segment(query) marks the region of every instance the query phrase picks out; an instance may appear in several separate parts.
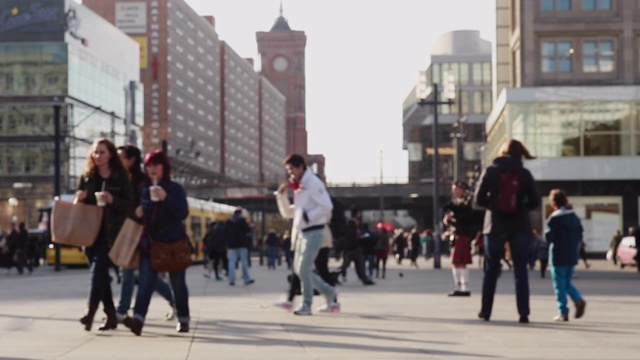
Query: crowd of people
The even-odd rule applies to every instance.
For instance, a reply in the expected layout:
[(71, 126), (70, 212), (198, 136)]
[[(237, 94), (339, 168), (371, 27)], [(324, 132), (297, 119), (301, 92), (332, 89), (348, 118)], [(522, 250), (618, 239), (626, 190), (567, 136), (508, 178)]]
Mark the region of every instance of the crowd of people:
[[(280, 235), (272, 228), (259, 241), (268, 271), (284, 265), (289, 270), (286, 297), (275, 305), (301, 316), (311, 316), (314, 293), (324, 297), (325, 303), (315, 311), (336, 313), (341, 310), (336, 287), (348, 280), (348, 270), (353, 262), (357, 280), (366, 286), (376, 285), (373, 279), (385, 279), (389, 255), (400, 265), (408, 258), (410, 267), (418, 268), (418, 260), (421, 255), (428, 259), (439, 251), (450, 253), (454, 289), (448, 296), (470, 296), (468, 266), (473, 263), (473, 255), (479, 254), (484, 272), (479, 319), (490, 321), (496, 287), (504, 262), (514, 269), (518, 322), (527, 323), (530, 312), (528, 270), (540, 261), (540, 276), (544, 278), (549, 264), (559, 312), (554, 321), (568, 321), (567, 295), (573, 300), (577, 319), (585, 313), (586, 302), (571, 282), (583, 242), (580, 220), (572, 209), (565, 190), (553, 189), (548, 196), (554, 212), (548, 217), (545, 234), (541, 234), (532, 227), (528, 212), (540, 206), (540, 196), (531, 173), (523, 165), (523, 159), (534, 159), (521, 142), (511, 139), (501, 148), (501, 155), (482, 173), (473, 192), (467, 181), (457, 180), (451, 186), (452, 199), (443, 208), (444, 243), (440, 246), (433, 231), (416, 227), (406, 231), (381, 222), (371, 230), (362, 218), (362, 210), (356, 206), (346, 211), (344, 204), (329, 195), (324, 183), (306, 164), (302, 156), (294, 154), (283, 160), (289, 178), (274, 194), (282, 218), (291, 219), (291, 227)], [(79, 320), (85, 330), (90, 331), (100, 304), (106, 316), (98, 331), (114, 330), (122, 323), (136, 335), (141, 335), (153, 291), (158, 292), (169, 304), (168, 320), (177, 319), (176, 331), (188, 333), (190, 319), (189, 296), (185, 270), (159, 273), (151, 265), (151, 249), (156, 242), (169, 243), (178, 241), (186, 235), (184, 221), (189, 214), (185, 189), (172, 180), (169, 159), (163, 151), (155, 150), (143, 157), (139, 149), (129, 145), (116, 148), (109, 139), (101, 138), (93, 143), (75, 195), (75, 202), (105, 206), (102, 221), (95, 243), (84, 250), (90, 263), (90, 282), (87, 311)], [(204, 276), (236, 286), (236, 271), (240, 267), (242, 283), (248, 286), (255, 282), (250, 273), (250, 251), (254, 244), (251, 226), (238, 208), (230, 219), (211, 221), (203, 241), (206, 258)], [(122, 281), (118, 307), (114, 302), (109, 272), (113, 265), (108, 254), (126, 218), (144, 226), (138, 247), (140, 258), (138, 269), (121, 269)], [(31, 252), (24, 223), (20, 223), (10, 234), (0, 234), (3, 264), (11, 263), (21, 273), (25, 267), (32, 272)], [(331, 253), (342, 265), (329, 270)], [(612, 248), (620, 242), (618, 233), (612, 240)], [(294, 308), (297, 294), (303, 297)], [(138, 287), (134, 298), (136, 278)]]

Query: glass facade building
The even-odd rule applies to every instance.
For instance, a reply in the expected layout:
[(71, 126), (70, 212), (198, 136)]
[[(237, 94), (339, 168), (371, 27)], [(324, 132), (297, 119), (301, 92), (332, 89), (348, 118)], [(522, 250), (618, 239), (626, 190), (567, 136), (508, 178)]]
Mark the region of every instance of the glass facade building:
[[(0, 203), (4, 204), (9, 197), (16, 197), (19, 201), (17, 215), (20, 221), (26, 220), (30, 226), (35, 226), (35, 208), (47, 205), (54, 194), (54, 106), (60, 106), (61, 152), (61, 193), (75, 191), (78, 178), (85, 167), (90, 144), (98, 137), (109, 137), (117, 146), (131, 141), (137, 146), (140, 132), (131, 123), (134, 112), (141, 119), (143, 112), (142, 102), (138, 102), (135, 111), (126, 112), (131, 99), (125, 90), (130, 82), (139, 83), (139, 45), (94, 13), (71, 0), (49, 0), (39, 2), (41, 7), (35, 8), (28, 2), (16, 5), (15, 1), (0, 1), (0, 10), (13, 9), (9, 18), (0, 29)], [(21, 24), (19, 28), (10, 28), (12, 21)], [(0, 216), (0, 225), (6, 225), (6, 219)], [(135, 92), (140, 96), (141, 85)]]

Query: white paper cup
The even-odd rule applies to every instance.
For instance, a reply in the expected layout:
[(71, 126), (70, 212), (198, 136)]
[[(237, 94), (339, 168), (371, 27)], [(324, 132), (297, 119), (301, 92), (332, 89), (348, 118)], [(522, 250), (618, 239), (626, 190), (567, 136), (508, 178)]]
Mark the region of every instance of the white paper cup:
[(157, 192), (162, 187), (155, 185), (153, 185), (149, 187), (151, 201), (156, 202), (160, 201), (160, 199)]
[(95, 192), (95, 194), (97, 206), (101, 206), (101, 207), (106, 205), (106, 203), (103, 197), (104, 192), (100, 191), (101, 192)]

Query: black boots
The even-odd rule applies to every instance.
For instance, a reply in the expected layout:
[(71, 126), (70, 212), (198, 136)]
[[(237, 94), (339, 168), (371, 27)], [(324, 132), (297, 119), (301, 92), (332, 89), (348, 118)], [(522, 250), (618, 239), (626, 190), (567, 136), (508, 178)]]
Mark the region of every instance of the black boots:
[(116, 312), (115, 308), (106, 309), (105, 307), (104, 311), (107, 316), (105, 320), (98, 329), (99, 331), (112, 330), (116, 329), (118, 321), (116, 316)]
[(97, 305), (89, 305), (87, 312), (81, 319), (80, 317), (80, 323), (84, 325), (84, 329), (87, 331), (90, 331), (92, 326), (93, 320), (94, 317), (97, 310)]
[(190, 332), (189, 331), (189, 323), (187, 322), (179, 322), (176, 327), (177, 332), (182, 333)]
[(143, 322), (135, 318), (133, 318), (126, 316), (123, 320), (123, 324), (133, 332), (136, 336), (140, 336), (143, 325)]

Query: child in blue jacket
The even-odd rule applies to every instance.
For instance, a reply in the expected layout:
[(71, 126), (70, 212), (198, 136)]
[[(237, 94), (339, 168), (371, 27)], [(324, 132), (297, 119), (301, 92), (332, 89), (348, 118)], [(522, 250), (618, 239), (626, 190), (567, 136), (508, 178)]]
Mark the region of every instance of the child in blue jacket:
[(553, 189), (548, 196), (554, 211), (549, 217), (547, 221), (546, 239), (549, 244), (549, 255), (551, 266), (551, 272), (555, 294), (558, 302), (559, 314), (554, 317), (554, 321), (564, 322), (568, 321), (567, 294), (573, 300), (576, 308), (575, 318), (580, 318), (584, 314), (586, 303), (579, 292), (571, 283), (573, 276), (574, 268), (578, 261), (579, 246), (582, 240), (583, 229), (580, 220), (568, 202), (566, 192), (561, 189)]

